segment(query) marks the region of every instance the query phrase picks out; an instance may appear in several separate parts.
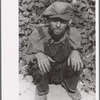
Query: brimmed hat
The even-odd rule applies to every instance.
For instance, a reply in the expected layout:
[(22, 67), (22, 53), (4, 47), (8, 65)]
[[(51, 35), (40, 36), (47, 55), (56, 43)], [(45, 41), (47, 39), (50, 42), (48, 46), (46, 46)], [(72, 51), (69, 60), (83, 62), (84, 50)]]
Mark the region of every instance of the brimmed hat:
[(60, 18), (64, 20), (70, 20), (68, 19), (72, 18), (73, 14), (73, 8), (69, 3), (61, 2), (56, 2), (52, 4), (44, 11), (43, 16), (43, 17), (56, 18)]

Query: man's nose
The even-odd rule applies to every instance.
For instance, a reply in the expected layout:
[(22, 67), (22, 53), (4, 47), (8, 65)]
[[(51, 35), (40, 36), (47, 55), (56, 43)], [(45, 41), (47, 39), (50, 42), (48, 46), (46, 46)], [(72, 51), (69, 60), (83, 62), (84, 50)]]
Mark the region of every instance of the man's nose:
[(58, 28), (61, 26), (61, 22), (59, 20), (56, 25), (57, 29)]

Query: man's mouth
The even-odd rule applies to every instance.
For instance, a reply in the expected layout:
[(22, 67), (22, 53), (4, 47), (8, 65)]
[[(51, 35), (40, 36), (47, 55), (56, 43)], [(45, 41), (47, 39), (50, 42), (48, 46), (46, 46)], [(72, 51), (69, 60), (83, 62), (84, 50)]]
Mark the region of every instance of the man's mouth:
[(56, 34), (58, 34), (62, 32), (62, 30), (60, 29), (55, 29), (54, 32)]

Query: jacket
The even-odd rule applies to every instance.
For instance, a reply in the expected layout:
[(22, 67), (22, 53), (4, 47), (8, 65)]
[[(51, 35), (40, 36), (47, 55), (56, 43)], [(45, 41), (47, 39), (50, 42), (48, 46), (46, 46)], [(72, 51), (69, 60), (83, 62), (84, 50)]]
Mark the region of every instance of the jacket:
[[(29, 55), (32, 54), (36, 54), (38, 52), (44, 52), (44, 43), (48, 41), (50, 38), (51, 40), (51, 38), (48, 32), (48, 27), (40, 27), (36, 29), (35, 29), (29, 37), (28, 36), (29, 43), (23, 54)], [(73, 27), (70, 27), (68, 35), (67, 33), (66, 35), (68, 38), (71, 45), (73, 49), (80, 51), (82, 50), (81, 41), (81, 34), (80, 34), (78, 30), (77, 32), (77, 29)]]

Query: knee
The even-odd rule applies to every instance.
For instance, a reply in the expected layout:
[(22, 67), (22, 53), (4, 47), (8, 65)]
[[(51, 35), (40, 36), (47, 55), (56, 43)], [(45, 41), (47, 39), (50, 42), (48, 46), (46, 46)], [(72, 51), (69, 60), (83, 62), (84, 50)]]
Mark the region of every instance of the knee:
[(45, 77), (45, 73), (43, 73), (43, 72), (39, 70), (37, 71), (36, 72), (32, 74), (33, 79), (33, 83), (36, 84), (38, 84), (40, 81), (41, 83), (41, 80)]
[(33, 78), (33, 82), (34, 84), (38, 84), (44, 76), (44, 73), (41, 71), (40, 70), (38, 66), (37, 62), (31, 66), (28, 72), (30, 76), (31, 75)]
[(80, 71), (75, 71), (79, 74), (81, 74), (83, 72), (83, 68), (81, 66), (79, 70)]

